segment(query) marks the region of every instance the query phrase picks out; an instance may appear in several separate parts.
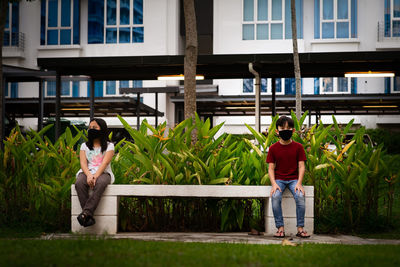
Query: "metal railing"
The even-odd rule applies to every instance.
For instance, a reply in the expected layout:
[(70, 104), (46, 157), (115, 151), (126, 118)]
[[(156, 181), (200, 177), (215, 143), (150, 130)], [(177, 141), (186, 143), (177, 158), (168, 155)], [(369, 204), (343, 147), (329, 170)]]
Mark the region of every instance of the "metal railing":
[(387, 35), (389, 36), (385, 36), (385, 23), (383, 21), (379, 21), (377, 27), (377, 40), (378, 42), (382, 42), (386, 40), (389, 41), (395, 41), (399, 40), (400, 42), (400, 37), (397, 36), (393, 37), (393, 33), (391, 32), (390, 31)]
[(25, 45), (25, 34), (21, 32), (16, 32), (18, 33), (11, 33), (11, 35), (8, 44), (3, 44), (3, 47), (8, 47), (17, 48), (20, 50), (24, 51)]

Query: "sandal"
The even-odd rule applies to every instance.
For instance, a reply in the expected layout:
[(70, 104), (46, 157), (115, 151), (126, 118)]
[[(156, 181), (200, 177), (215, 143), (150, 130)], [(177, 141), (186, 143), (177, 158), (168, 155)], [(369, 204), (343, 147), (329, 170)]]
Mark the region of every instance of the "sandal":
[(298, 232), (296, 235), (297, 237), (304, 238), (308, 238), (311, 236), (309, 235), (308, 235), (306, 231), (300, 231), (302, 232)]
[(280, 231), (278, 230), (274, 235), (274, 237), (279, 238), (284, 238), (285, 236), (285, 232), (284, 231)]

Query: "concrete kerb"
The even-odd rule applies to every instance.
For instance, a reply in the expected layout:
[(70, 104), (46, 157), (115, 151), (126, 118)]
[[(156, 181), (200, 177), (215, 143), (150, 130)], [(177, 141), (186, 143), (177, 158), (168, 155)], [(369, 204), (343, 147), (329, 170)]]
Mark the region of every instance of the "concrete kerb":
[[(98, 235), (76, 234), (71, 234), (67, 233), (63, 234), (49, 234), (41, 236), (39, 239), (51, 240), (56, 239), (80, 239), (84, 238), (97, 239), (126, 239), (146, 241), (158, 241), (181, 242), (214, 243), (225, 243), (248, 244), (260, 244), (264, 245), (273, 244), (282, 244), (283, 239), (278, 239), (268, 235), (263, 235), (253, 236), (243, 232), (227, 233), (184, 232), (132, 232), (130, 233), (121, 233), (110, 235)], [(314, 235), (307, 239), (304, 239), (293, 236), (287, 236), (285, 239), (296, 245), (307, 244), (331, 244), (354, 245), (379, 245), (383, 244), (396, 245), (400, 245), (400, 240), (380, 239), (371, 239), (348, 235)]]

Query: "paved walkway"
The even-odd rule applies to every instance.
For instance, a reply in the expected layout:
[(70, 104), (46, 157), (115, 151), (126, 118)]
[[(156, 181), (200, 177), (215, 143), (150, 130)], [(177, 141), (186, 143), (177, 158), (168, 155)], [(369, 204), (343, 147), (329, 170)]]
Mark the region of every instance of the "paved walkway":
[[(120, 233), (113, 235), (106, 235), (105, 238), (116, 239), (126, 239), (152, 241), (192, 242), (211, 243), (234, 243), (257, 244), (281, 244), (296, 245), (309, 243), (330, 244), (362, 245), (381, 244), (385, 244), (400, 245), (400, 240), (376, 239), (368, 239), (347, 235), (313, 235), (307, 239), (298, 238), (298, 237), (287, 236), (284, 241), (281, 239), (275, 238), (271, 236), (260, 236), (248, 235), (248, 233), (221, 233), (177, 232), (164, 232), (160, 233), (156, 232), (135, 232), (133, 233)], [(47, 234), (49, 235), (42, 236), (41, 239), (73, 239), (81, 237), (81, 235), (75, 234)]]

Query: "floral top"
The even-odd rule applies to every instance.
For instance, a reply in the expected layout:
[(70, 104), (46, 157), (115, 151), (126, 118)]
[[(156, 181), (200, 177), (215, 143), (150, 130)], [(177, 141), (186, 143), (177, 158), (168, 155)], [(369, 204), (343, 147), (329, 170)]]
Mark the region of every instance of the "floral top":
[[(114, 144), (110, 142), (108, 142), (107, 148), (105, 152), (101, 153), (101, 147), (97, 147), (92, 150), (89, 149), (85, 143), (82, 144), (80, 150), (85, 152), (88, 164), (88, 168), (91, 173), (95, 174), (102, 163), (103, 160), (106, 153), (106, 152), (110, 151), (114, 151)], [(104, 171), (105, 173), (109, 173), (111, 177), (111, 183), (113, 183), (115, 179), (111, 169), (111, 164), (108, 164)], [(79, 173), (83, 172), (81, 168), (77, 174), (77, 177)]]

